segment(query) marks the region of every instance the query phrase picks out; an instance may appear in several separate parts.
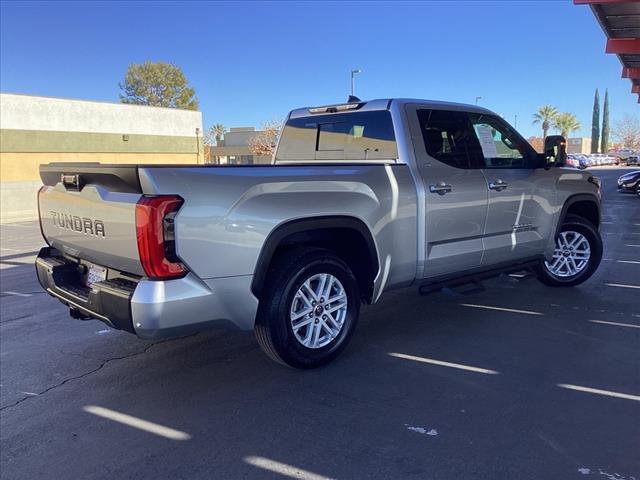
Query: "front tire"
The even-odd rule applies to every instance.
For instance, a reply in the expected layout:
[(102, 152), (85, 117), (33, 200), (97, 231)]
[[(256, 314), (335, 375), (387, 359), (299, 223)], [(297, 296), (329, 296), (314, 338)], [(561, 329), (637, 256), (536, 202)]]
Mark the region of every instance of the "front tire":
[(268, 277), (256, 320), (255, 333), (258, 343), (266, 354), (275, 361), (295, 368), (308, 369), (324, 365), (338, 356), (347, 345), (355, 329), (359, 315), (360, 299), (357, 280), (346, 263), (330, 251), (320, 249), (300, 248), (280, 256)]
[(543, 283), (549, 286), (559, 286), (566, 287), (578, 285), (590, 278), (598, 267), (602, 258), (603, 249), (601, 236), (595, 226), (585, 219), (577, 216), (567, 216), (562, 225), (556, 239), (556, 248), (551, 261), (543, 260), (537, 270), (538, 279)]

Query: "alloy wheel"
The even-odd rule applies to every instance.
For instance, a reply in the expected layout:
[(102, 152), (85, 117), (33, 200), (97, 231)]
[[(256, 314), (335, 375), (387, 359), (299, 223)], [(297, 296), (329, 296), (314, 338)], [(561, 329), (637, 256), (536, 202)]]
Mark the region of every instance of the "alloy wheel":
[(587, 267), (591, 254), (591, 250), (590, 245), (586, 237), (580, 233), (575, 231), (562, 231), (557, 239), (552, 261), (551, 262), (545, 261), (545, 266), (549, 272), (558, 277), (564, 278), (573, 277), (577, 275)]
[(335, 276), (325, 273), (320, 273), (312, 276), (304, 281), (294, 296), (290, 310), (290, 323), (295, 337), (299, 343), (308, 348), (315, 349), (323, 347), (332, 342), (340, 333), (344, 325), (347, 313), (348, 300), (346, 292), (342, 284)]

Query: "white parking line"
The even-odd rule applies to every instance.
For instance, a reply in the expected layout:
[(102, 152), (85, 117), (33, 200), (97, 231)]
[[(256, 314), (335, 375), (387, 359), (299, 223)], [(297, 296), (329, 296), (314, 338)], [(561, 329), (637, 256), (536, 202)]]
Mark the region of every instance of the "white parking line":
[(398, 353), (389, 353), (390, 356), (403, 359), (434, 365), (441, 366), (479, 373), (494, 375), (500, 374), (498, 372), (493, 370), (487, 369), (455, 363), (448, 362), (429, 358), (410, 355)]
[(618, 263), (633, 264), (640, 264), (640, 261), (639, 261), (619, 260), (607, 258), (604, 259), (604, 261), (614, 261)]
[(8, 291), (3, 291), (5, 292), (0, 292), (0, 295), (5, 295), (23, 297), (29, 297), (33, 295), (31, 294), (27, 294), (18, 292)]
[(613, 287), (626, 288), (636, 289), (640, 289), (640, 286), (634, 285), (617, 284), (611, 283), (605, 283), (605, 285)]
[(539, 312), (523, 310), (514, 309), (499, 307), (483, 305), (469, 304), (459, 304), (462, 306), (484, 309), (500, 311), (523, 314), (532, 315), (543, 315), (543, 313)]
[(632, 244), (626, 244), (623, 246), (629, 247), (640, 248), (640, 245)]
[(596, 323), (605, 324), (609, 325), (626, 327), (633, 328), (639, 328), (640, 330), (640, 325), (629, 324), (625, 323), (613, 322), (598, 320), (589, 320), (589, 322)]
[(90, 405), (83, 407), (83, 410), (94, 415), (104, 418), (141, 430), (166, 438), (173, 440), (188, 440), (192, 437), (187, 433), (158, 424), (112, 410), (102, 407)]
[(243, 459), (245, 463), (292, 479), (317, 480), (332, 480), (331, 478), (308, 471), (301, 468), (262, 457), (258, 456), (248, 456)]
[(583, 392), (612, 397), (636, 401), (640, 402), (640, 396), (623, 393), (612, 391), (598, 389), (576, 385), (568, 384), (557, 384), (558, 387), (562, 388), (576, 391)]

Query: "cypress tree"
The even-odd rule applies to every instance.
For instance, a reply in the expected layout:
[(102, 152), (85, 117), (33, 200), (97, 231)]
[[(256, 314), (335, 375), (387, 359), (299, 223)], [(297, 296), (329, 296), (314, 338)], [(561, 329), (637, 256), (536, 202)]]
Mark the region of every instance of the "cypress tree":
[(605, 94), (603, 110), (603, 118), (601, 136), (601, 152), (606, 154), (608, 151), (609, 129), (609, 118), (608, 95), (608, 90), (605, 90)]
[(599, 93), (597, 87), (595, 91), (593, 110), (592, 123), (591, 146), (591, 153), (598, 153), (599, 136), (600, 138), (599, 123), (600, 110), (599, 107)]

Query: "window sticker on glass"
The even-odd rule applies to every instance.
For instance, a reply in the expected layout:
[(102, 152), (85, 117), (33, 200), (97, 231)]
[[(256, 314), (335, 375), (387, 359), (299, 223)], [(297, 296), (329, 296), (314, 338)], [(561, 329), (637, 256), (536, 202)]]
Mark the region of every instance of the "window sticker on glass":
[(476, 125), (475, 128), (478, 138), (480, 142), (483, 154), (485, 158), (494, 158), (498, 157), (498, 155), (495, 141), (494, 141), (492, 129), (490, 127), (483, 125)]

